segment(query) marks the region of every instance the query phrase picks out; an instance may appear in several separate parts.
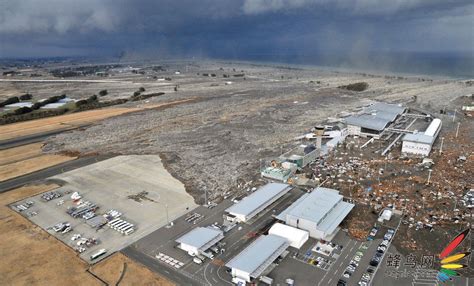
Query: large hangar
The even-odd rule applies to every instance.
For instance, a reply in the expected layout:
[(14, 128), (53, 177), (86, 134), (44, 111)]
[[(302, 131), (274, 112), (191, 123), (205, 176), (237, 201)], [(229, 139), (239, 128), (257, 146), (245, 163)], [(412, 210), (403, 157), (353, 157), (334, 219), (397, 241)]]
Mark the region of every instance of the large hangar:
[(251, 282), (260, 277), (265, 270), (285, 251), (290, 244), (286, 238), (276, 235), (269, 234), (265, 236), (261, 236), (257, 239), (241, 252), (227, 263), (226, 266), (230, 268), (234, 283), (241, 283), (245, 286), (245, 282)]
[(226, 209), (227, 217), (230, 220), (234, 220), (240, 222), (245, 222), (249, 220), (291, 190), (292, 187), (290, 185), (281, 183), (268, 183), (254, 192), (250, 195), (242, 199), (241, 201)]
[(187, 252), (191, 255), (199, 254), (204, 252), (212, 246), (224, 238), (224, 235), (222, 231), (216, 229), (204, 227), (197, 227), (184, 235), (180, 237), (175, 241), (179, 243), (179, 248), (180, 248)]
[(294, 203), (276, 217), (288, 225), (304, 230), (308, 231), (310, 236), (317, 239), (331, 240), (337, 232), (339, 225), (352, 209), (354, 204), (343, 201), (343, 196), (339, 194), (339, 191), (320, 187), (315, 189), (310, 193), (306, 194), (301, 197)]

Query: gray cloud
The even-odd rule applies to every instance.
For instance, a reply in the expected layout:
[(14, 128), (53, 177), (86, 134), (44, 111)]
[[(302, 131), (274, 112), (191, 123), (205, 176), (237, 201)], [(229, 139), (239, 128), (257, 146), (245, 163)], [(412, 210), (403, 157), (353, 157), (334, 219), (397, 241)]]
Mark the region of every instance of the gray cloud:
[(42, 1), (32, 0), (17, 0), (13, 1), (1, 1), (0, 8), (0, 33), (15, 33), (19, 34), (26, 33), (54, 33), (63, 34), (72, 31), (87, 32), (92, 30), (96, 30), (110, 32), (116, 28), (120, 19), (119, 10), (115, 8), (119, 5), (120, 1), (100, 0), (46, 0)]
[(449, 3), (463, 2), (464, 1), (442, 0), (361, 0), (280, 0), (245, 0), (243, 6), (244, 13), (249, 14), (258, 14), (268, 12), (284, 11), (288, 9), (296, 9), (309, 6), (320, 7), (327, 7), (349, 11), (353, 14), (359, 14), (363, 15), (370, 14), (389, 14), (405, 10), (421, 7), (433, 6), (442, 3), (446, 4)]

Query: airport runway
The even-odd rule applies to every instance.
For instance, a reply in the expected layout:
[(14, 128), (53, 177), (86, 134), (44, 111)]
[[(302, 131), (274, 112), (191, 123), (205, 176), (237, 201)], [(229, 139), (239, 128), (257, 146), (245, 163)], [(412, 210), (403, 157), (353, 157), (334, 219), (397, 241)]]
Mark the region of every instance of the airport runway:
[(114, 157), (113, 155), (103, 155), (97, 156), (83, 157), (57, 165), (52, 167), (35, 172), (22, 176), (11, 179), (0, 183), (0, 193), (6, 192), (13, 189), (20, 187), (26, 184), (31, 183), (35, 181), (43, 180), (52, 176), (62, 173), (75, 169), (107, 159)]

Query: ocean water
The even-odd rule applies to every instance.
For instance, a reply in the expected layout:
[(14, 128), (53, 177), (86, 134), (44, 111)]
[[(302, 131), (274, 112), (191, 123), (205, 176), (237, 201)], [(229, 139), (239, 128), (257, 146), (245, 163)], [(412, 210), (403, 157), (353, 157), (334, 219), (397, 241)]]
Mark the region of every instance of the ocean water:
[(274, 63), (283, 63), (291, 65), (309, 65), (348, 69), (352, 70), (382, 73), (384, 72), (417, 75), (425, 75), (436, 76), (460, 79), (474, 79), (474, 53), (433, 53), (411, 52), (383, 53), (377, 52), (369, 53), (362, 55), (340, 55), (333, 53), (306, 55), (261, 54), (257, 54), (239, 57), (240, 60)]

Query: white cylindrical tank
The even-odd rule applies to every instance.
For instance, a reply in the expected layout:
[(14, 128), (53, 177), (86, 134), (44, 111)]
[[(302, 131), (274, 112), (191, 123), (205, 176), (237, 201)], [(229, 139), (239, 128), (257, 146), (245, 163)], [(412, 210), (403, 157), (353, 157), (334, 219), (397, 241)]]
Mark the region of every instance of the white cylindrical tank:
[(430, 124), (426, 130), (424, 134), (428, 136), (434, 137), (441, 125), (441, 120), (437, 118), (435, 118)]

